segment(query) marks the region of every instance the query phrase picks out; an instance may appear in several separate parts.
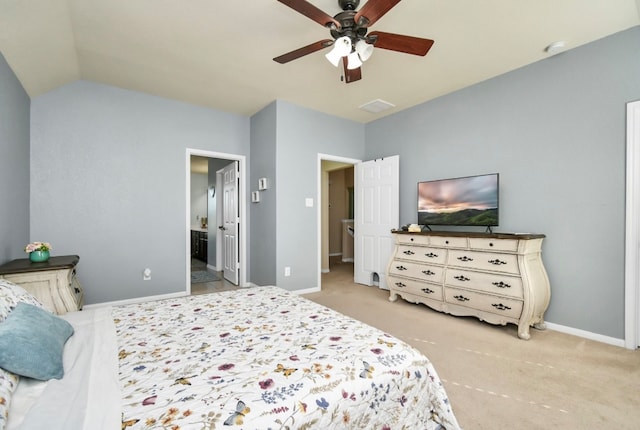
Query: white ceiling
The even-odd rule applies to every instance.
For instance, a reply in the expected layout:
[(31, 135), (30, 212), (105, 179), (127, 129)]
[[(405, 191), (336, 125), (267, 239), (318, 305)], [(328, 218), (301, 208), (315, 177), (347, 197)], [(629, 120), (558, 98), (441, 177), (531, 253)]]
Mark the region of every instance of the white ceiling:
[[(372, 26), (372, 30), (403, 34), (436, 40), (426, 58), (379, 49), (362, 67), (362, 80), (349, 84), (340, 82), (341, 68), (334, 68), (323, 56), (330, 48), (283, 65), (273, 62), (272, 58), (330, 36), (328, 31), (317, 23), (274, 0), (0, 0), (0, 50), (30, 96), (34, 97), (80, 78), (245, 115), (252, 115), (277, 98), (359, 122), (368, 122), (550, 56), (543, 49), (554, 41), (564, 41), (570, 49), (640, 24), (640, 0), (403, 0)], [(377, 114), (361, 111), (358, 106), (379, 98), (394, 104), (396, 108)], [(340, 12), (337, 0), (308, 0), (331, 16)]]

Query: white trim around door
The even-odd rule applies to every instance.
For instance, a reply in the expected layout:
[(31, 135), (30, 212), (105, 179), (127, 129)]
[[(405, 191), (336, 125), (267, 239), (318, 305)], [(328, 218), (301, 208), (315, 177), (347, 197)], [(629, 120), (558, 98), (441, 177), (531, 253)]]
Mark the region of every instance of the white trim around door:
[(246, 276), (247, 256), (247, 231), (246, 227), (247, 223), (246, 208), (246, 157), (241, 155), (224, 153), (187, 148), (185, 158), (186, 197), (185, 208), (186, 217), (185, 236), (185, 245), (186, 277), (185, 281), (187, 294), (191, 294), (190, 264), (191, 236), (190, 189), (191, 185), (190, 176), (190, 159), (192, 155), (224, 160), (237, 161), (239, 166), (239, 198), (237, 203), (239, 212), (239, 232), (240, 236), (239, 245), (239, 261), (238, 265), (239, 283), (241, 287), (247, 286)]
[(626, 206), (625, 245), (625, 347), (629, 349), (636, 349), (640, 344), (640, 101), (636, 101), (627, 104), (627, 133), (626, 156)]

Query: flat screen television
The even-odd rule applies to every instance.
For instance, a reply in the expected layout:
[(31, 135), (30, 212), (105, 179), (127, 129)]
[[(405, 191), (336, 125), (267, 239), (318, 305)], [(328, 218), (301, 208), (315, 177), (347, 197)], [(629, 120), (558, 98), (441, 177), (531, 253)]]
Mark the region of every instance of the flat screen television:
[(417, 187), (418, 191), (418, 224), (429, 226), (436, 225), (461, 226), (483, 226), (487, 227), (498, 226), (499, 192), (499, 173), (472, 176), (419, 182)]

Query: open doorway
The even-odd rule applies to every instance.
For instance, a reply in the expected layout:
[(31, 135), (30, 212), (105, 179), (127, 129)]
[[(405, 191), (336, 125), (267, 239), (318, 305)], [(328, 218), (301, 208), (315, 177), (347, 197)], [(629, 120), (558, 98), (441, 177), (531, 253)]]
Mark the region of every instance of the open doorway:
[[(245, 200), (240, 197), (245, 195), (245, 156), (190, 149), (186, 150), (186, 183), (187, 187), (186, 218), (186, 240), (187, 294), (193, 294), (232, 289), (246, 285), (246, 220)], [(224, 172), (233, 172), (225, 176)]]
[(320, 204), (318, 210), (318, 287), (322, 289), (323, 277), (323, 267), (328, 270), (329, 249), (328, 245), (329, 181), (330, 162), (350, 164), (354, 167), (354, 231), (353, 272), (351, 277), (355, 283), (387, 289), (386, 273), (388, 262), (393, 250), (393, 237), (391, 231), (399, 226), (399, 156), (393, 155), (363, 162), (357, 160), (318, 154), (318, 193)]
[(355, 191), (354, 184), (354, 165), (361, 160), (319, 154), (319, 189), (320, 203), (318, 208), (320, 224), (318, 241), (320, 245), (319, 259), (318, 284), (321, 288), (323, 282), (332, 282), (353, 281), (354, 269), (354, 231), (353, 227)]

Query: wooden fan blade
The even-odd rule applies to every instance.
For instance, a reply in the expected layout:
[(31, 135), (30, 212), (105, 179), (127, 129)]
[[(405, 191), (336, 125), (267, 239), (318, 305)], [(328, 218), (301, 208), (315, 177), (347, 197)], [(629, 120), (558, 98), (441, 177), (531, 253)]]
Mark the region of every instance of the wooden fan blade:
[[(392, 8), (401, 0), (368, 0), (366, 4), (357, 12), (354, 18), (355, 23), (363, 27), (368, 27), (372, 25)], [(360, 17), (365, 19), (361, 22)]]
[(340, 23), (332, 17), (310, 3), (304, 0), (277, 0), (280, 2), (318, 23), (326, 27), (330, 26), (331, 24), (335, 24), (337, 28), (341, 27)]
[(349, 83), (357, 81), (361, 79), (362, 77), (361, 69), (360, 67), (356, 69), (348, 69), (347, 66), (348, 62), (347, 57), (343, 57), (343, 67), (345, 79), (345, 83)]
[(409, 36), (375, 31), (368, 34), (371, 36), (377, 36), (377, 40), (373, 45), (377, 48), (385, 49), (414, 55), (425, 56), (435, 42), (432, 40)]
[(330, 39), (325, 39), (295, 50), (277, 57), (273, 58), (273, 60), (281, 64), (284, 64), (291, 61), (320, 50), (324, 48), (332, 45), (334, 41)]

